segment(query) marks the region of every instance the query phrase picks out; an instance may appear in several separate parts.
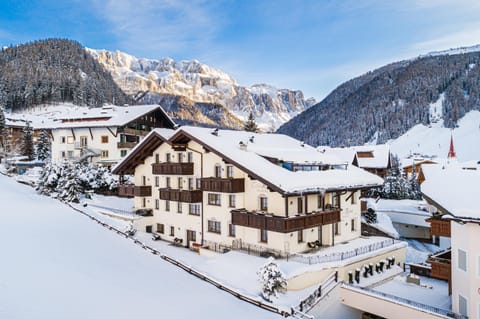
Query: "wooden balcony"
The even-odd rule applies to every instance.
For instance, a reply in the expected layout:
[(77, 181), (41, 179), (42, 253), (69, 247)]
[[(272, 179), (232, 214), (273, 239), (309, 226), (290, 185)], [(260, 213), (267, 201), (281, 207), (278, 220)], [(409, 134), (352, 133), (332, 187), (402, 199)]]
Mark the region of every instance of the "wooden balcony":
[(198, 190), (190, 190), (168, 189), (160, 189), (159, 191), (159, 195), (160, 199), (180, 202), (193, 203), (197, 203), (202, 202), (203, 197), (202, 195), (202, 191)]
[(133, 135), (145, 136), (148, 135), (149, 131), (145, 130), (141, 130), (124, 127), (118, 130), (119, 133), (121, 133)]
[(156, 163), (152, 164), (152, 173), (158, 175), (193, 175), (194, 171), (194, 167), (193, 163), (187, 163)]
[(135, 142), (118, 142), (117, 144), (117, 148), (129, 148), (129, 149), (133, 148), (138, 144)]
[(143, 197), (152, 196), (152, 186), (135, 186), (134, 189), (134, 196)]
[(451, 279), (451, 252), (450, 250), (437, 254), (430, 257), (427, 262), (431, 264), (431, 277), (448, 281), (452, 280)]
[(208, 178), (201, 178), (201, 190), (204, 191), (216, 192), (227, 193), (237, 193), (245, 191), (245, 182), (243, 178), (236, 178), (238, 179), (230, 178), (215, 178), (212, 177)]
[(323, 225), (332, 224), (340, 221), (340, 209), (336, 209), (313, 212), (309, 214), (289, 217), (284, 217), (271, 215), (267, 215), (262, 213), (250, 212), (243, 209), (239, 209), (237, 210), (232, 210), (232, 224), (242, 226), (259, 229), (263, 229), (282, 233), (286, 233), (305, 229)]
[(121, 197), (134, 197), (134, 185), (119, 185), (118, 188), (118, 196)]
[(431, 233), (431, 235), (446, 237), (451, 237), (451, 231), (450, 220), (448, 220), (432, 217), (434, 218), (429, 218), (425, 220), (430, 223)]

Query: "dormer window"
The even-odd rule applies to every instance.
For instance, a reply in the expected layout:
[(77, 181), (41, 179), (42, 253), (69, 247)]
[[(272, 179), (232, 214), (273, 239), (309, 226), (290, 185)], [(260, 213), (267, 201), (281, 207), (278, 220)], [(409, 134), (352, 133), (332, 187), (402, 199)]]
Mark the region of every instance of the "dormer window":
[(227, 178), (233, 178), (234, 176), (234, 171), (233, 166), (230, 165), (226, 167), (227, 169)]
[(218, 164), (216, 164), (214, 168), (214, 173), (216, 178), (221, 178), (222, 173), (221, 175), (221, 173), (222, 169), (220, 165)]
[(170, 153), (166, 153), (166, 162), (169, 163), (171, 162), (171, 154)]
[(268, 209), (268, 198), (266, 196), (262, 196), (261, 198), (260, 196), (260, 210), (263, 211), (267, 211)]

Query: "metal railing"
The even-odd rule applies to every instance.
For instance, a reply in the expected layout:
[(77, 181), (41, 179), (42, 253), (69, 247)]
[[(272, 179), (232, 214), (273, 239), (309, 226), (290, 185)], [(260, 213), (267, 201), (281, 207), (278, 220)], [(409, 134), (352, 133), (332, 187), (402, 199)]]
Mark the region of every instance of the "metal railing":
[(346, 251), (323, 254), (322, 255), (320, 250), (317, 255), (307, 256), (303, 254), (293, 254), (290, 258), (295, 261), (308, 264), (313, 264), (329, 262), (340, 261), (364, 254), (394, 245), (396, 240), (392, 239), (387, 239), (385, 240), (360, 247)]
[(451, 310), (447, 310), (424, 304), (401, 297), (385, 293), (368, 288), (364, 287), (355, 287), (346, 283), (341, 287), (372, 295), (380, 298), (386, 300), (394, 301), (398, 303), (401, 303), (407, 306), (418, 309), (423, 310), (436, 314), (444, 316), (447, 318), (462, 319), (468, 319), (468, 316), (463, 315), (455, 313)]
[(315, 291), (299, 303), (299, 305), (291, 308), (291, 312), (294, 317), (296, 313), (300, 313), (303, 316), (305, 316), (305, 313), (309, 311), (325, 297), (331, 291), (339, 284), (338, 279), (338, 273), (339, 272), (335, 271), (328, 276), (318, 287)]

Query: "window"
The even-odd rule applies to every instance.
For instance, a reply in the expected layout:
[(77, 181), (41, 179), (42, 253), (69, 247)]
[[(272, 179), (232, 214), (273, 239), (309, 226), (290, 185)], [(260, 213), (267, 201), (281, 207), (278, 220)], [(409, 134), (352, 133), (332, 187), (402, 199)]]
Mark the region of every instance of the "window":
[(66, 142), (66, 137), (65, 136), (61, 136), (60, 138), (60, 142), (61, 144), (65, 144)]
[(159, 158), (159, 154), (157, 154), (159, 153), (155, 154), (155, 163), (159, 163), (160, 162)]
[(74, 137), (72, 136), (68, 136), (67, 139), (67, 143), (69, 144), (73, 144), (74, 142)]
[(466, 252), (460, 249), (458, 249), (458, 267), (460, 270), (467, 271), (467, 257)]
[(178, 162), (181, 163), (183, 162), (183, 153), (179, 153), (177, 154), (178, 156)]
[(235, 195), (229, 195), (229, 207), (234, 208), (236, 207), (236, 199)]
[(297, 212), (298, 214), (302, 214), (304, 213), (303, 208), (303, 199), (300, 197), (298, 197), (297, 200)]
[(74, 151), (67, 151), (67, 154), (68, 158), (72, 158), (74, 153), (72, 152)]
[(177, 213), (182, 213), (182, 202), (177, 202)]
[(146, 198), (142, 198), (142, 207), (145, 208), (146, 206)]
[(127, 150), (121, 150), (120, 153), (121, 157), (125, 157), (127, 154)]
[(109, 151), (107, 150), (102, 150), (101, 153), (101, 157), (104, 158), (108, 158), (109, 154)]
[(267, 230), (263, 229), (261, 229), (260, 232), (260, 242), (267, 243), (268, 241), (268, 234)]
[(86, 147), (88, 143), (87, 144), (88, 139), (87, 136), (80, 136), (80, 143), (81, 147)]
[(216, 178), (221, 178), (221, 174), (222, 176), (221, 172), (222, 170), (220, 165), (218, 164), (216, 164), (214, 168), (214, 173)]
[(191, 215), (200, 216), (201, 210), (201, 205), (199, 203), (195, 203), (193, 204), (189, 204), (189, 214)]
[(233, 178), (234, 176), (233, 166), (229, 165), (228, 167), (227, 165), (227, 177), (229, 178)]
[(170, 211), (170, 202), (171, 201), (167, 200), (165, 202), (165, 211), (168, 211), (166, 212)]
[(192, 178), (188, 178), (188, 188), (189, 190), (193, 190), (194, 188), (194, 179)]
[(198, 178), (196, 180), (196, 187), (197, 189), (201, 189), (201, 180), (202, 179)]
[(209, 193), (208, 196), (208, 204), (210, 205), (221, 206), (221, 195), (219, 194)]
[(170, 229), (170, 236), (174, 236), (175, 235), (174, 232), (174, 226), (171, 226)]
[(323, 209), (324, 205), (324, 198), (320, 193), (317, 197), (317, 208), (322, 209)]
[(459, 294), (458, 296), (459, 304), (459, 308), (458, 308), (461, 315), (463, 315), (467, 316), (468, 312), (468, 303), (466, 298)]
[(155, 176), (155, 186), (158, 187), (159, 187), (159, 176)]
[(157, 232), (163, 234), (164, 234), (164, 224), (157, 224)]
[(217, 221), (208, 220), (208, 232), (216, 233), (220, 234), (221, 232), (221, 223)]
[(108, 140), (108, 136), (101, 136), (101, 143), (108, 143), (109, 139)]
[(171, 160), (171, 154), (170, 153), (166, 153), (166, 161), (168, 164)]
[(338, 222), (334, 224), (334, 234), (336, 235), (340, 235), (340, 222)]
[(157, 209), (158, 211), (159, 207), (159, 199), (155, 199), (155, 209)]
[(171, 187), (170, 178), (171, 177), (166, 177), (166, 188), (170, 188)]
[(299, 230), (298, 233), (298, 243), (302, 243), (304, 241), (303, 236), (303, 230)]
[(183, 189), (183, 179), (182, 177), (178, 177), (177, 181), (178, 187), (178, 189)]
[(334, 207), (338, 208), (339, 206), (339, 195), (335, 194), (332, 194), (332, 207)]
[(64, 158), (66, 157), (66, 152), (64, 151), (59, 152), (61, 153), (61, 157)]
[(142, 186), (146, 186), (146, 176), (142, 176), (141, 178)]
[(233, 224), (229, 224), (229, 235), (230, 237), (234, 237), (236, 236), (235, 231), (235, 225)]
[(193, 154), (192, 152), (188, 152), (187, 155), (187, 159), (189, 163), (192, 163), (193, 161)]
[(260, 210), (265, 211), (269, 210), (268, 209), (268, 198), (263, 196), (261, 197), (260, 198)]

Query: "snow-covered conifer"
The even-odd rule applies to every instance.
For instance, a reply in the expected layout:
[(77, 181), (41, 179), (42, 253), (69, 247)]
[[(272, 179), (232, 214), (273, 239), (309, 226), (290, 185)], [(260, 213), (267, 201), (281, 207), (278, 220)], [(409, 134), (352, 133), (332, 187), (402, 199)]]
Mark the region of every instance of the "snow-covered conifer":
[(35, 152), (33, 142), (33, 132), (32, 127), (31, 127), (29, 122), (27, 122), (25, 127), (23, 128), (23, 132), (21, 148), (21, 154), (28, 157), (28, 160), (33, 160), (35, 155)]
[(244, 130), (250, 132), (256, 132), (257, 130), (257, 125), (254, 117), (253, 112), (250, 112), (249, 116), (244, 126)]
[(375, 224), (377, 221), (377, 215), (375, 210), (371, 208), (368, 208), (366, 213), (365, 214), (365, 218), (367, 223), (370, 224)]
[(262, 297), (267, 301), (272, 302), (274, 297), (277, 297), (279, 292), (283, 292), (287, 286), (287, 282), (285, 274), (283, 273), (275, 262), (273, 257), (270, 257), (257, 273), (261, 284), (262, 293)]
[(50, 158), (50, 137), (49, 137), (47, 132), (46, 131), (42, 131), (39, 136), (39, 138), (36, 151), (37, 156), (37, 160), (44, 161)]

